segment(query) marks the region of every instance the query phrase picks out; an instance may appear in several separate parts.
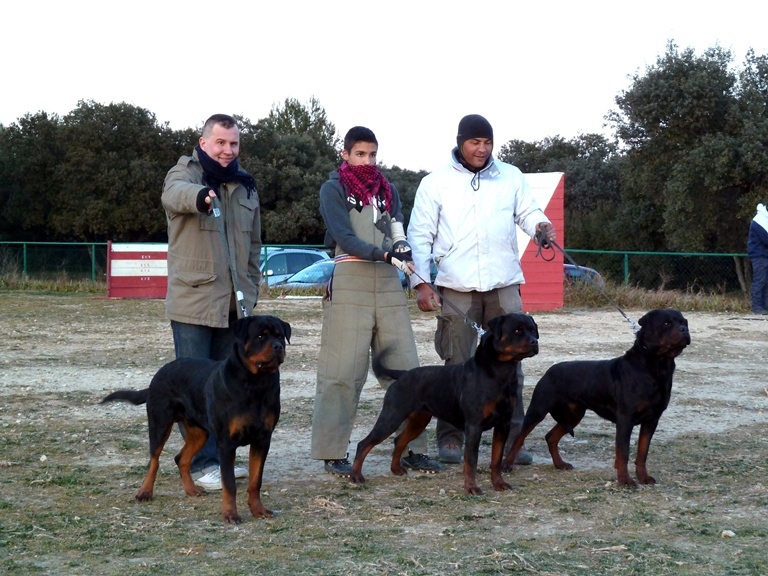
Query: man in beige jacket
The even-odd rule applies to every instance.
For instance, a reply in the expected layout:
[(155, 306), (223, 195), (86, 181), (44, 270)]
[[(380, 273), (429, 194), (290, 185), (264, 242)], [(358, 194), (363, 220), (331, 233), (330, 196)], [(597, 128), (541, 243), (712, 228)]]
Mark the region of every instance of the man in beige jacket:
[[(228, 115), (218, 114), (206, 120), (199, 142), (191, 156), (182, 156), (165, 178), (162, 200), (168, 222), (168, 287), (166, 299), (166, 314), (171, 323), (176, 357), (202, 357), (220, 360), (228, 357), (234, 340), (229, 324), (243, 313), (235, 296), (236, 289), (243, 293), (242, 306), (249, 315), (257, 302), (260, 279), (259, 269), (261, 245), (260, 206), (254, 177), (239, 168), (238, 159), (240, 142), (239, 129), (235, 119)], [(192, 471), (198, 485), (210, 490), (221, 489), (218, 457), (215, 439), (212, 435), (192, 461)], [(216, 216), (211, 208), (216, 197), (220, 206), (220, 216)], [(238, 466), (235, 470), (236, 477), (245, 477), (246, 471)], [(223, 227), (223, 239), (219, 226)]]

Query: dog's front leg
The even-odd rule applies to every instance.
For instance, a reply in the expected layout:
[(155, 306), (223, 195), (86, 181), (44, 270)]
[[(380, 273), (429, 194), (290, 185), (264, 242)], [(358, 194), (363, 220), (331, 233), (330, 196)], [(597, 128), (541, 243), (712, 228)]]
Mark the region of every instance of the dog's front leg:
[(656, 482), (655, 478), (649, 475), (646, 465), (647, 458), (652, 437), (658, 424), (658, 420), (653, 422), (641, 424), (638, 442), (637, 454), (635, 462), (637, 479), (639, 483), (647, 485), (654, 485)]
[(251, 513), (258, 518), (273, 518), (273, 512), (265, 507), (261, 501), (260, 493), (262, 485), (264, 466), (269, 448), (269, 441), (263, 446), (250, 445), (249, 467), (248, 502)]
[(615, 449), (615, 466), (617, 473), (617, 479), (619, 484), (633, 488), (637, 487), (637, 483), (629, 476), (628, 470), (629, 448), (632, 430), (633, 427), (629, 418), (621, 415), (617, 415)]
[(501, 491), (510, 490), (511, 486), (504, 480), (501, 473), (502, 469), (502, 460), (505, 443), (509, 435), (509, 426), (508, 422), (502, 423), (494, 428), (493, 433), (491, 460), (490, 468), (491, 472), (491, 481), (493, 486), (496, 491)]
[(219, 449), (220, 469), (222, 488), (222, 518), (224, 522), (238, 524), (243, 521), (237, 510), (236, 499), (236, 484), (234, 474), (235, 448), (230, 451)]
[(479, 447), (482, 431), (479, 426), (471, 425), (465, 425), (465, 434), (464, 465), (463, 467), (464, 479), (464, 493), (470, 495), (479, 495), (483, 492), (477, 484), (476, 477)]

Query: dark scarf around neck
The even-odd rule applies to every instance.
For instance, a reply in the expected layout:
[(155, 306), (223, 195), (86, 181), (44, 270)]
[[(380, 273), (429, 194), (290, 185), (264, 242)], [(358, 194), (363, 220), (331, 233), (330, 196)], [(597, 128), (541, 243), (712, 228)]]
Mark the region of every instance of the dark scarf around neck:
[(454, 158), (465, 168), (470, 172), (477, 173), (483, 170), (488, 166), (492, 159), (492, 156), (489, 157), (485, 164), (481, 167), (477, 168), (469, 164), (464, 158), (459, 148), (454, 146), (453, 152)]
[(237, 157), (225, 167), (210, 157), (198, 144), (196, 147), (198, 158), (203, 169), (203, 183), (211, 188), (218, 193), (222, 183), (237, 181), (247, 189), (247, 197), (250, 199), (252, 193), (256, 193), (256, 184), (255, 179), (251, 175), (244, 171), (239, 169), (239, 165)]
[(392, 191), (389, 183), (376, 165), (359, 165), (353, 166), (344, 161), (338, 170), (340, 181), (349, 195), (360, 201), (362, 206), (375, 204), (374, 198), (379, 197), (383, 202), (384, 210), (389, 212), (392, 207)]

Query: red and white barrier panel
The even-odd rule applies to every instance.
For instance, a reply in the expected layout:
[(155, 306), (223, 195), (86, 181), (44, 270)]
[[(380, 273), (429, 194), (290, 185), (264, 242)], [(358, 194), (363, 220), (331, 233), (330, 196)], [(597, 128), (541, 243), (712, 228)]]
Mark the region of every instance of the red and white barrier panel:
[(107, 274), (107, 296), (117, 298), (165, 298), (167, 290), (167, 243), (116, 243), (108, 242)]
[[(560, 251), (548, 252), (546, 256), (553, 259), (549, 262), (535, 256), (538, 248), (535, 242), (518, 227), (517, 232), (517, 241), (521, 256), (521, 264), (526, 282), (521, 287), (524, 312), (549, 311), (561, 308), (564, 302), (563, 271), (563, 256)], [(561, 246), (565, 246), (564, 229), (564, 172), (524, 174), (531, 192), (538, 205), (542, 208), (554, 226), (557, 237), (557, 243)]]

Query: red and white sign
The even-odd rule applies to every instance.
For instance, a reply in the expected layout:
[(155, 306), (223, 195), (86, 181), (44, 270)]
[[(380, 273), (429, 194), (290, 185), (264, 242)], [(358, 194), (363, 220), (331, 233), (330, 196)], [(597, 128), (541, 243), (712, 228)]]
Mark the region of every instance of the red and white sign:
[(116, 243), (108, 242), (107, 272), (107, 296), (117, 298), (152, 298), (165, 299), (167, 290), (167, 243)]
[[(546, 251), (542, 254), (548, 258), (554, 257), (550, 262), (536, 256), (538, 247), (534, 241), (518, 227), (517, 232), (517, 240), (525, 282), (521, 287), (524, 312), (547, 311), (562, 308), (564, 301), (563, 276), (563, 255), (558, 249)], [(525, 175), (533, 197), (555, 227), (557, 244), (564, 247), (564, 173), (554, 172), (552, 173), (534, 173)]]

